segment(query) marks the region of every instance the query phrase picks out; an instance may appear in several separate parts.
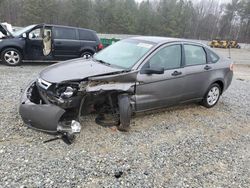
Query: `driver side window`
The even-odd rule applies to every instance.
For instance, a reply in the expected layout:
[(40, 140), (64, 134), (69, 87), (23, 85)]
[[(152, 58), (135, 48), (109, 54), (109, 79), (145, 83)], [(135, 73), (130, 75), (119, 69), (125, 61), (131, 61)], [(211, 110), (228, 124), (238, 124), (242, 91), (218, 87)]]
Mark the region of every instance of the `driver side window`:
[(168, 46), (158, 51), (149, 61), (149, 67), (151, 68), (155, 67), (156, 68), (164, 68), (164, 70), (171, 69), (180, 68), (181, 64), (181, 45), (170, 45), (172, 46)]
[(29, 33), (29, 39), (32, 40), (42, 40), (42, 28), (38, 28), (33, 30)]

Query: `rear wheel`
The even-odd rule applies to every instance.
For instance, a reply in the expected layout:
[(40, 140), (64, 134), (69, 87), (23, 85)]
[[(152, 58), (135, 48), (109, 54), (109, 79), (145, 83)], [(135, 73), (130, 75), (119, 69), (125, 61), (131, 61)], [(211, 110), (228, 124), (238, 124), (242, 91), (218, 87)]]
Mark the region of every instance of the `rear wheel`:
[(9, 49), (5, 49), (1, 54), (1, 58), (3, 62), (10, 66), (15, 66), (19, 65), (22, 61), (22, 56), (19, 50), (18, 50), (14, 48), (7, 48)]
[(208, 108), (210, 108), (216, 105), (219, 100), (221, 93), (221, 87), (216, 83), (215, 83), (211, 85), (208, 90), (206, 94), (205, 95), (204, 99), (202, 101), (202, 105)]
[(85, 59), (88, 59), (92, 57), (93, 55), (93, 53), (88, 51), (85, 51), (81, 53), (81, 57)]

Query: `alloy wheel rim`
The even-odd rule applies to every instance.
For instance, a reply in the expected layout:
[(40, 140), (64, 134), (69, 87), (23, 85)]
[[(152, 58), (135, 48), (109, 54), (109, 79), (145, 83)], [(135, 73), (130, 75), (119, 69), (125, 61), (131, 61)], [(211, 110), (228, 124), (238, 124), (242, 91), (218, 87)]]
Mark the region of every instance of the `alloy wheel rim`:
[(4, 57), (5, 61), (9, 63), (10, 64), (16, 64), (20, 61), (20, 57), (18, 53), (14, 51), (7, 51), (4, 55)]
[(207, 98), (207, 103), (211, 106), (215, 104), (218, 100), (219, 99), (220, 91), (218, 87), (215, 86), (211, 88), (208, 93)]

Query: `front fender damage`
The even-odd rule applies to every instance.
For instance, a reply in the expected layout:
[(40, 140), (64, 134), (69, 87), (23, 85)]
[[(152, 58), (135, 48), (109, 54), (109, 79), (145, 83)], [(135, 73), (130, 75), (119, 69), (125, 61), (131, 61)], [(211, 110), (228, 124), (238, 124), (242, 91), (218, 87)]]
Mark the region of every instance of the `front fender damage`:
[(86, 87), (86, 92), (88, 93), (95, 92), (110, 91), (127, 92), (133, 92), (133, 90), (132, 86), (136, 85), (133, 83), (122, 83), (112, 82), (110, 83), (99, 83), (96, 85), (91, 85), (91, 84)]
[(79, 128), (80, 124), (76, 120), (72, 120), (71, 122), (67, 121), (63, 121), (62, 118), (65, 114), (66, 110), (56, 105), (49, 103), (45, 103), (40, 95), (36, 85), (36, 81), (32, 81), (23, 92), (21, 97), (19, 109), (19, 113), (24, 123), (30, 128), (40, 131), (53, 134), (62, 134), (62, 136), (67, 143), (71, 143), (74, 139), (74, 134), (80, 132)]
[[(118, 74), (93, 77), (87, 79), (79, 82), (79, 89), (77, 94), (81, 99), (78, 105), (74, 105), (74, 109), (65, 109), (65, 106), (58, 104), (49, 103), (48, 100), (44, 100), (44, 96), (41, 96), (42, 92), (38, 89), (37, 82), (35, 81), (28, 85), (28, 86), (23, 93), (20, 103), (19, 112), (24, 122), (30, 127), (37, 130), (50, 133), (61, 133), (64, 135), (79, 133), (81, 129), (80, 123), (79, 122), (80, 116), (84, 108), (88, 106), (89, 101), (97, 99), (99, 108), (107, 105), (112, 108), (110, 111), (115, 114), (115, 104), (113, 104), (112, 97), (116, 98), (119, 94), (124, 93), (128, 93), (133, 94), (136, 80), (137, 71), (131, 71), (127, 72)], [(73, 116), (68, 114), (74, 111)], [(94, 102), (92, 105), (96, 105)]]
[(132, 87), (136, 84), (135, 83), (137, 77), (138, 71), (132, 71), (128, 72), (112, 75), (98, 76), (89, 78), (89, 83), (86, 88), (86, 93), (91, 92), (110, 91), (129, 92), (134, 92), (134, 88)]

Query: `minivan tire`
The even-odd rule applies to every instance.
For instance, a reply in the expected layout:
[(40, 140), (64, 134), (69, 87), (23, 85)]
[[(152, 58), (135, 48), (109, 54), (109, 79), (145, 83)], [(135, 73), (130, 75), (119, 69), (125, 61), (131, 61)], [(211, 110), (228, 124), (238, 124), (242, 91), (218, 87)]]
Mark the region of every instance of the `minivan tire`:
[(21, 64), (22, 62), (22, 55), (20, 51), (15, 48), (8, 48), (4, 50), (1, 54), (1, 60), (6, 64), (10, 66), (16, 66)]
[(92, 57), (93, 55), (93, 53), (88, 51), (85, 51), (81, 53), (80, 57), (85, 58), (83, 59), (88, 59)]
[(120, 120), (120, 126), (119, 124), (118, 129), (119, 131), (128, 132), (130, 128), (130, 124), (132, 113), (130, 102), (129, 96), (127, 95), (121, 95), (119, 96), (118, 97), (119, 114)]
[(219, 85), (220, 84), (215, 83), (211, 85), (208, 89), (201, 103), (201, 104), (207, 108), (210, 108), (216, 105), (219, 100), (221, 93), (222, 93), (221, 88)]

